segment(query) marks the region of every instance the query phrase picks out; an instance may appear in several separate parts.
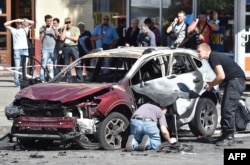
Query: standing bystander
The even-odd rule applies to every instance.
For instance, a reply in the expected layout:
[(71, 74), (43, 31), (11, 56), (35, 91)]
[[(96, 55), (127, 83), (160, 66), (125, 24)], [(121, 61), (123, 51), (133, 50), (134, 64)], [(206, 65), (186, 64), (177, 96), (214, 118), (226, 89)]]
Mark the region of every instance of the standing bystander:
[(177, 17), (178, 18), (175, 18), (172, 24), (167, 28), (166, 32), (169, 34), (170, 34), (171, 42), (172, 43), (168, 46), (171, 46), (178, 47), (182, 42), (186, 36), (186, 32), (187, 26), (185, 22), (185, 12), (183, 11), (179, 11)]
[(216, 78), (212, 81), (207, 83), (205, 87), (207, 90), (211, 90), (215, 85), (221, 84), (224, 88), (223, 96), (221, 104), (221, 123), (222, 135), (217, 139), (216, 146), (229, 146), (234, 144), (234, 139), (235, 117), (235, 113), (238, 107), (241, 96), (245, 89), (245, 76), (244, 72), (231, 58), (226, 56), (222, 54), (218, 55), (211, 54), (211, 48), (207, 43), (203, 43), (197, 46), (198, 58), (207, 60), (216, 73)]
[(56, 35), (55, 34), (56, 38), (56, 43), (54, 51), (54, 75), (57, 75), (61, 70), (63, 63), (64, 65), (63, 59), (62, 42), (63, 42), (60, 37), (61, 37), (62, 30), (63, 29), (59, 27), (60, 20), (58, 18), (54, 18), (53, 21), (53, 26), (52, 26), (54, 30)]
[(156, 46), (156, 42), (155, 35), (148, 27), (149, 26), (142, 26), (140, 30), (140, 32), (137, 39), (137, 44), (138, 46), (147, 47), (152, 46)]
[(144, 24), (148, 26), (149, 29), (153, 32), (155, 36), (156, 44), (158, 46), (160, 46), (161, 42), (161, 38), (160, 31), (156, 26), (155, 28), (153, 21), (152, 22), (151, 18), (147, 18), (144, 20)]
[[(78, 41), (79, 56), (81, 57), (89, 53), (92, 49), (91, 41), (90, 40), (91, 36), (91, 32), (87, 30), (85, 30), (85, 24), (82, 22), (78, 22), (77, 24), (81, 34), (80, 35)], [(86, 75), (86, 65), (91, 65), (88, 63), (84, 63), (83, 66), (83, 75)]]
[(109, 24), (109, 18), (108, 16), (104, 16), (102, 22), (102, 24), (97, 25), (94, 29), (92, 33), (91, 42), (92, 40), (92, 47), (93, 49), (98, 48), (103, 48), (104, 50), (111, 49), (116, 47), (119, 39), (119, 37), (115, 29), (110, 25)]
[[(22, 56), (29, 56), (28, 47), (27, 35), (29, 30), (34, 23), (32, 20), (24, 19), (16, 19), (14, 20), (8, 21), (4, 23), (4, 26), (8, 29), (9, 29), (12, 35), (13, 39), (14, 60), (15, 71), (14, 74), (14, 82), (16, 87), (18, 87), (20, 86), (19, 77), (18, 70), (19, 72)], [(12, 23), (16, 23), (15, 24), (16, 27), (11, 27)], [(28, 61), (29, 60), (26, 60), (26, 65)]]
[(52, 26), (53, 20), (51, 15), (45, 15), (44, 19), (45, 23), (39, 30), (40, 34), (40, 38), (42, 45), (42, 56), (41, 61), (42, 67), (40, 70), (40, 77), (41, 81), (43, 81), (47, 80), (45, 77), (44, 69), (46, 69), (49, 73), (49, 77), (52, 78), (53, 78), (54, 74), (53, 64), (54, 60), (54, 51), (56, 43), (57, 34)]
[[(65, 65), (69, 65), (70, 63), (70, 57), (72, 57), (73, 61), (77, 60), (79, 58), (78, 41), (80, 35), (80, 31), (78, 27), (72, 25), (72, 21), (70, 17), (67, 17), (66, 19), (65, 17), (63, 31), (61, 35), (61, 40), (64, 40), (65, 45), (63, 50), (64, 54), (64, 61)], [(82, 68), (81, 67), (79, 62), (79, 66), (75, 68), (76, 70), (77, 83), (78, 82), (83, 82)], [(72, 81), (73, 83), (71, 72), (68, 72), (67, 75), (67, 82), (71, 83)]]
[(210, 36), (212, 32), (213, 31), (217, 31), (219, 30), (219, 26), (212, 20), (208, 21), (207, 17), (207, 13), (205, 11), (200, 13), (199, 18), (192, 22), (191, 25), (188, 26), (187, 32), (188, 34), (192, 32), (196, 32), (200, 35), (198, 36), (202, 43), (205, 43), (210, 44)]
[(131, 25), (127, 30), (125, 36), (125, 46), (138, 46), (136, 40), (137, 42), (138, 33), (139, 35), (140, 30), (138, 26), (139, 26), (139, 19), (135, 18), (131, 20)]

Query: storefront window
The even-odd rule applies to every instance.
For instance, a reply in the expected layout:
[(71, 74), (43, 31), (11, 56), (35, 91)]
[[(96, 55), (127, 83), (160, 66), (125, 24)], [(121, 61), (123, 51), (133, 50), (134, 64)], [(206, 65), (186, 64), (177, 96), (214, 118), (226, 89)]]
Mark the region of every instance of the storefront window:
[(246, 0), (246, 12), (250, 12), (250, 0)]
[(0, 50), (6, 50), (6, 35), (0, 35)]
[[(121, 23), (119, 22), (124, 20), (121, 20), (124, 19), (124, 16), (126, 16), (126, 0), (93, 0), (93, 4), (94, 20), (94, 26), (95, 26), (103, 21), (101, 21), (103, 16), (104, 15), (108, 15), (110, 18), (110, 24), (114, 26), (115, 27), (119, 27), (117, 26)], [(123, 18), (121, 19), (119, 18)]]
[(1, 0), (0, 3), (0, 14), (2, 14), (6, 13), (6, 0)]
[(4, 26), (4, 24), (6, 21), (6, 17), (4, 16), (0, 16), (0, 32), (5, 32), (6, 30)]

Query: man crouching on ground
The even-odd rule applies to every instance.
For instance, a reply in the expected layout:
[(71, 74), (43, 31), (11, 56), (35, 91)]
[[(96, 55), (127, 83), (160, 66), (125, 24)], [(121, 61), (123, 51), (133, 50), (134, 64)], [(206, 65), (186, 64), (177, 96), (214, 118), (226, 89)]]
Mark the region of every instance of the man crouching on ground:
[[(162, 133), (163, 138), (169, 142), (171, 144), (177, 141), (176, 140), (175, 138), (171, 138), (167, 129), (167, 124), (165, 115), (167, 111), (167, 108), (163, 107), (161, 108), (153, 104), (147, 103), (145, 103), (138, 108), (133, 115), (131, 119), (130, 128), (131, 135), (130, 135), (126, 144), (126, 150), (129, 151), (137, 150), (141, 151), (153, 149), (158, 149), (161, 144), (161, 139), (160, 132)], [(159, 129), (157, 125), (159, 123), (160, 127), (160, 131)]]

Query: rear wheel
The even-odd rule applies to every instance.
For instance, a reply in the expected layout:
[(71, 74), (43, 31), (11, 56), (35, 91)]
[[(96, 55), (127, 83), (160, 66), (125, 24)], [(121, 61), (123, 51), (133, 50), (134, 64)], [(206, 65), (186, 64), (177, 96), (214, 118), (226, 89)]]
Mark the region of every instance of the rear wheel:
[(217, 125), (218, 120), (218, 116), (216, 106), (215, 104), (211, 99), (207, 98), (201, 98), (198, 103), (196, 108), (196, 112), (194, 118), (189, 124), (190, 129), (192, 133), (196, 136), (209, 136), (213, 135)]
[(129, 124), (129, 120), (122, 114), (117, 112), (113, 112), (98, 125), (97, 136), (98, 139), (104, 149), (109, 150), (121, 149), (125, 143), (129, 134), (129, 130), (128, 128)]

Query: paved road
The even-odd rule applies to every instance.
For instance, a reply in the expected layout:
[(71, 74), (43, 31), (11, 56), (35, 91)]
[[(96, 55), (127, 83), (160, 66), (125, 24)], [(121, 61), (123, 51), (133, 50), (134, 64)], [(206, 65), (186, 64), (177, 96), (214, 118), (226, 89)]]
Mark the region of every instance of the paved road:
[[(62, 149), (43, 151), (45, 150), (31, 151), (26, 150), (24, 151), (13, 150), (14, 143), (8, 143), (7, 139), (0, 142), (0, 164), (3, 165), (17, 164), (21, 165), (36, 164), (43, 164), (47, 165), (60, 164), (64, 165), (73, 164), (71, 165), (80, 164), (91, 164), (95, 165), (104, 164), (114, 165), (121, 164), (121, 165), (128, 164), (132, 165), (139, 164), (160, 164), (191, 165), (199, 165), (204, 164), (221, 165), (223, 164), (224, 147), (217, 147), (213, 144), (209, 143), (205, 143), (198, 140), (189, 133), (185, 133), (180, 136), (179, 142), (183, 145), (189, 145), (193, 146), (193, 150), (189, 152), (168, 153), (152, 151), (138, 152), (137, 151), (131, 152), (125, 152), (122, 150), (111, 151), (93, 150), (82, 150)], [(11, 121), (7, 120), (4, 113), (4, 108), (7, 104), (11, 103), (15, 94), (20, 90), (14, 87), (13, 78), (11, 77), (5, 77), (1, 76), (0, 81), (0, 136), (9, 131), (11, 125)], [(235, 135), (237, 142), (234, 146), (225, 148), (250, 148), (250, 133), (239, 133)], [(250, 106), (250, 97), (248, 97), (248, 92), (246, 92), (247, 102)], [(214, 136), (219, 136), (219, 130), (218, 130)], [(249, 126), (248, 125), (250, 131), (250, 124)]]

